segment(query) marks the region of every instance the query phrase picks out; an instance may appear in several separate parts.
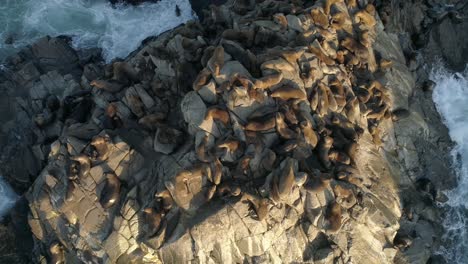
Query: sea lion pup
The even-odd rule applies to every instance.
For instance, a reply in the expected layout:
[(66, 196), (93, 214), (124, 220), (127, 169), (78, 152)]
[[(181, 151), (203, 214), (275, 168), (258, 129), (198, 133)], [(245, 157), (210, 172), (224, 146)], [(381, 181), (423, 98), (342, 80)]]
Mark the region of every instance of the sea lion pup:
[(155, 194), (155, 198), (157, 198), (162, 205), (162, 206), (165, 211), (169, 211), (172, 207), (174, 203), (173, 197), (167, 189), (163, 189), (165, 190), (158, 192)]
[(210, 107), (207, 111), (206, 113), (205, 120), (210, 120), (217, 121), (221, 122), (224, 126), (228, 126), (230, 123), (230, 116), (228, 111), (220, 108), (218, 107)]
[(50, 258), (48, 263), (53, 264), (65, 264), (65, 256), (63, 248), (58, 242), (53, 242), (49, 247), (49, 252)]
[(120, 91), (124, 88), (124, 85), (116, 81), (112, 80), (107, 81), (105, 80), (92, 80), (90, 84), (91, 86), (96, 88), (102, 90), (112, 93), (116, 93)]
[(257, 89), (266, 89), (278, 84), (282, 81), (283, 77), (283, 74), (279, 71), (273, 71), (273, 73), (255, 80), (254, 83), (254, 87)]
[(146, 207), (142, 212), (142, 224), (141, 222), (142, 230), (142, 235), (146, 238), (150, 238), (156, 236), (162, 230), (165, 213), (163, 212), (157, 212), (155, 208), (150, 207)]
[(305, 142), (313, 149), (317, 146), (319, 140), (317, 135), (315, 131), (313, 129), (311, 121), (306, 119), (300, 123), (301, 130), (304, 137)]
[(327, 208), (325, 213), (325, 217), (328, 223), (326, 229), (332, 232), (335, 232), (339, 230), (341, 226), (342, 209), (340, 205), (336, 202), (331, 202), (333, 203), (329, 204)]
[(193, 87), (192, 85), (194, 91), (199, 91), (202, 87), (208, 83), (211, 78), (212, 75), (210, 70), (206, 68), (204, 68), (204, 69), (200, 71), (193, 83)]
[(95, 155), (93, 155), (95, 159), (104, 160), (108, 159), (109, 154), (109, 150), (108, 146), (111, 142), (110, 138), (107, 136), (97, 136), (92, 139), (92, 140), (90, 144), (94, 149), (96, 151)]
[(259, 221), (263, 221), (267, 216), (269, 211), (268, 206), (269, 202), (268, 199), (259, 197), (260, 196), (250, 194), (245, 192), (242, 196), (241, 200), (249, 202), (249, 203), (252, 207), (255, 213), (256, 217), (252, 217), (255, 219)]
[(413, 238), (412, 238), (408, 235), (401, 234), (399, 231), (394, 238), (393, 241), (393, 243), (394, 247), (399, 248), (397, 249), (403, 250), (411, 246), (413, 241)]
[(361, 87), (357, 87), (355, 90), (355, 93), (361, 103), (367, 103), (371, 97), (373, 95), (366, 89)]
[(211, 58), (208, 60), (207, 65), (208, 69), (210, 69), (210, 70), (214, 76), (218, 76), (220, 73), (220, 71), (224, 64), (224, 49), (221, 45), (216, 47)]
[(138, 73), (129, 63), (125, 62), (116, 62), (114, 63), (113, 64), (113, 79), (121, 83), (136, 82), (140, 81), (139, 80)]
[(307, 100), (307, 96), (306, 92), (302, 89), (293, 85), (284, 85), (276, 89), (271, 93), (271, 97), (274, 98), (278, 98), (286, 101), (292, 99)]
[(276, 118), (273, 114), (272, 116), (265, 116), (261, 118), (257, 118), (250, 120), (244, 128), (249, 131), (256, 131), (254, 132), (265, 131), (270, 130), (275, 128), (276, 124)]
[(267, 149), (263, 155), (260, 162), (262, 168), (263, 168), (268, 171), (272, 171), (274, 168), (275, 163), (276, 159), (276, 153), (270, 149)]
[(406, 109), (400, 108), (393, 110), (391, 114), (392, 121), (394, 121), (395, 122), (408, 117), (410, 116), (410, 112)]
[(325, 0), (324, 7), (323, 6), (324, 12), (326, 15), (330, 15), (331, 8), (334, 4), (342, 2), (344, 0)]
[(377, 23), (375, 17), (370, 14), (365, 10), (361, 10), (355, 13), (357, 14), (354, 15), (354, 19), (356, 23), (365, 25), (367, 28), (372, 29)]
[(76, 171), (77, 176), (82, 179), (83, 177), (89, 173), (91, 166), (91, 161), (87, 155), (81, 154), (82, 155), (75, 156), (70, 158), (70, 160), (77, 162), (75, 164), (80, 166), (77, 168), (72, 168), (75, 173)]
[(276, 129), (278, 133), (282, 138), (289, 139), (295, 138), (298, 135), (288, 127), (284, 120), (284, 116), (282, 113), (278, 112), (277, 114), (276, 112)]
[(250, 89), (255, 87), (254, 82), (248, 77), (244, 75), (240, 74), (236, 72), (236, 73), (233, 74), (230, 80), (230, 85), (237, 86), (241, 86), (245, 88), (246, 89)]
[(324, 167), (328, 169), (329, 168), (331, 167), (331, 162), (329, 156), (329, 151), (333, 144), (333, 138), (328, 136), (320, 140), (318, 146), (318, 156), (320, 161)]
[(121, 186), (121, 183), (118, 177), (113, 173), (107, 173), (103, 189), (101, 191), (99, 202), (104, 209), (107, 209), (119, 202)]

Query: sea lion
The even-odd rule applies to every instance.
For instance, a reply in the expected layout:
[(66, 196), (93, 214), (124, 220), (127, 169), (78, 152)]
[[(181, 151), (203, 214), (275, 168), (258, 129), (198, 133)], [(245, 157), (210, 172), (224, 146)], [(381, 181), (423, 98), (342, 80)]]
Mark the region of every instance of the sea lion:
[(132, 82), (138, 82), (139, 80), (138, 72), (128, 63), (126, 62), (117, 62), (113, 63), (113, 79), (121, 83), (125, 84), (131, 81)]
[(147, 238), (149, 238), (153, 237), (159, 233), (161, 233), (161, 228), (163, 225), (163, 221), (165, 216), (165, 212), (157, 212), (154, 208), (150, 207), (146, 207), (142, 212), (142, 235)]
[(276, 129), (278, 133), (282, 138), (289, 139), (295, 138), (298, 135), (288, 127), (284, 120), (284, 116), (282, 113), (278, 112), (276, 115)]
[(389, 107), (388, 105), (384, 104), (382, 105), (381, 105), (372, 109), (372, 111), (366, 115), (367, 119), (372, 119), (381, 120), (385, 114)]
[(393, 243), (394, 247), (399, 248), (397, 249), (403, 250), (411, 246), (413, 241), (413, 237), (412, 239), (409, 235), (405, 235), (399, 232), (394, 236)]
[(265, 131), (270, 130), (275, 128), (276, 124), (276, 118), (275, 116), (272, 116), (268, 117), (256, 118), (249, 121), (245, 127), (245, 130), (258, 132), (259, 131)]
[(211, 180), (215, 185), (219, 185), (221, 183), (223, 171), (223, 166), (221, 162), (217, 157), (211, 164)]
[(175, 12), (176, 16), (179, 17), (181, 16), (181, 11), (178, 5), (176, 5)]
[(205, 134), (203, 138), (200, 142), (195, 148), (195, 151), (198, 159), (202, 162), (210, 162), (212, 161), (214, 157), (212, 152), (210, 148), (209, 147), (209, 142), (210, 136), (209, 134)]
[(138, 120), (138, 124), (142, 126), (146, 129), (150, 131), (154, 131), (164, 123), (162, 122), (166, 119), (167, 115), (168, 114), (161, 112), (158, 112), (146, 115)]
[(307, 100), (307, 95), (304, 90), (298, 87), (291, 85), (285, 85), (276, 89), (271, 93), (271, 97), (275, 98), (279, 98), (286, 101), (292, 99)]
[(325, 216), (328, 222), (327, 229), (332, 232), (335, 232), (339, 230), (341, 226), (341, 222), (342, 212), (341, 206), (337, 202), (333, 202), (327, 207), (326, 211)]
[(309, 175), (305, 172), (298, 172), (295, 177), (295, 186), (296, 184), (299, 188), (302, 187), (308, 180)]
[(393, 65), (393, 61), (389, 59), (381, 59), (379, 63), (379, 65), (380, 69), (385, 70), (391, 68)]
[(392, 111), (391, 116), (392, 120), (395, 122), (408, 117), (410, 116), (410, 112), (407, 109), (399, 108)]
[(53, 242), (49, 247), (49, 250), (50, 258), (48, 263), (53, 264), (64, 264), (65, 262), (65, 256), (63, 247), (57, 242)]
[(108, 158), (109, 154), (109, 150), (108, 146), (111, 142), (110, 138), (107, 136), (97, 136), (92, 139), (92, 140), (90, 144), (94, 149), (97, 152), (94, 158), (98, 159), (102, 161), (106, 160)]
[(210, 201), (214, 196), (216, 193), (217, 185), (211, 185), (211, 186), (207, 188), (205, 196), (206, 200), (206, 202)]
[(160, 200), (160, 201), (162, 204), (164, 210), (169, 211), (172, 207), (174, 203), (173, 197), (172, 196), (170, 192), (166, 189), (164, 189), (164, 190), (155, 194), (155, 197)]
[(316, 56), (317, 56), (317, 58), (328, 66), (335, 65), (335, 61), (326, 54), (323, 50), (323, 49), (317, 40), (315, 40), (312, 44), (308, 46), (309, 51)]
[(107, 209), (111, 207), (119, 202), (120, 195), (121, 183), (118, 177), (113, 173), (107, 173), (106, 176), (105, 183), (103, 189), (102, 189), (99, 201), (101, 205), (104, 209)]
[(91, 86), (96, 88), (99, 89), (104, 90), (111, 93), (116, 93), (120, 91), (124, 88), (124, 85), (116, 81), (112, 80), (93, 80), (90, 84)]
[(329, 156), (329, 151), (333, 144), (333, 138), (328, 136), (326, 137), (324, 137), (320, 142), (319, 140), (318, 149), (318, 153), (319, 159), (324, 167), (326, 168), (330, 168), (331, 166), (331, 162)]
[(314, 130), (313, 129), (312, 124), (310, 120), (305, 120), (300, 123), (301, 130), (304, 137), (305, 142), (313, 149), (317, 146), (318, 142), (319, 141), (318, 136)]
[(285, 15), (281, 13), (278, 13), (273, 15), (273, 21), (280, 25), (282, 29), (282, 30), (286, 30), (288, 26), (288, 23)]
[(365, 10), (361, 10), (355, 13), (357, 14), (354, 15), (354, 19), (356, 23), (360, 24), (364, 24), (367, 28), (372, 29), (377, 23), (375, 17), (370, 14)]
[(357, 200), (351, 187), (348, 186), (343, 183), (338, 183), (334, 185), (333, 190), (334, 193), (336, 198), (336, 202), (342, 206), (343, 208), (348, 209), (354, 206), (357, 202)]
[(317, 86), (318, 90), (317, 88), (319, 98), (318, 107), (317, 106), (318, 111), (317, 111), (319, 115), (323, 117), (324, 116), (328, 113), (329, 105), (328, 97), (327, 88), (324, 84), (320, 82)]
[(324, 7), (323, 6), (324, 12), (326, 15), (330, 15), (331, 8), (334, 4), (342, 2), (344, 0), (325, 0)]
[(269, 209), (268, 208), (268, 203), (269, 205), (268, 199), (259, 197), (248, 193), (244, 193), (241, 199), (243, 201), (248, 201), (253, 208), (254, 211), (256, 215), (256, 220), (261, 221), (262, 221), (267, 217)]
[(70, 158), (70, 160), (77, 162), (78, 162), (79, 166), (80, 167), (75, 169), (75, 170), (77, 173), (79, 178), (83, 179), (83, 177), (89, 173), (91, 166), (91, 161), (88, 156), (87, 156), (83, 154), (81, 155), (75, 156)]
[(295, 181), (294, 160), (290, 158), (288, 158), (285, 163), (285, 165), (281, 172), (282, 173), (278, 175), (278, 195), (281, 200), (285, 199), (286, 198), (290, 195), (295, 183)]
[(318, 8), (315, 8), (310, 11), (310, 15), (315, 25), (324, 28), (328, 28), (329, 26), (329, 21), (327, 13), (321, 12), (323, 11)]
[(195, 91), (199, 91), (202, 87), (208, 83), (211, 78), (212, 75), (210, 70), (206, 68), (202, 69), (204, 70), (201, 70), (195, 79), (193, 83), (193, 90)]
[(206, 113), (205, 120), (215, 120), (220, 122), (224, 125), (227, 126), (230, 122), (230, 117), (229, 112), (225, 110), (218, 107), (212, 107), (208, 109)]
[(263, 70), (270, 70), (280, 72), (284, 72), (282, 71), (289, 72), (295, 72), (296, 70), (296, 68), (283, 58), (277, 58), (279, 59), (269, 60), (261, 64), (260, 68)]
[(273, 71), (275, 72), (269, 75), (265, 76), (264, 76), (254, 81), (254, 85), (256, 89), (266, 89), (278, 84), (282, 81), (283, 77), (283, 74), (279, 71)]
[(215, 48), (212, 57), (208, 60), (207, 65), (208, 69), (210, 69), (210, 70), (214, 76), (218, 76), (220, 73), (220, 71), (224, 64), (224, 48), (220, 45)]
[(265, 152), (262, 157), (260, 162), (262, 167), (266, 170), (268, 171), (272, 171), (274, 169), (274, 165), (276, 160), (276, 153), (270, 149), (266, 149)]
[(235, 196), (239, 196), (241, 193), (241, 188), (238, 186), (231, 183), (228, 183), (224, 182), (217, 186), (217, 195), (220, 197), (225, 197), (228, 195)]
[(317, 169), (313, 169), (310, 174), (310, 176), (307, 181), (304, 185), (304, 188), (308, 191), (313, 192), (311, 193), (316, 193), (320, 192), (324, 190), (330, 186), (331, 177), (323, 177), (323, 174)]

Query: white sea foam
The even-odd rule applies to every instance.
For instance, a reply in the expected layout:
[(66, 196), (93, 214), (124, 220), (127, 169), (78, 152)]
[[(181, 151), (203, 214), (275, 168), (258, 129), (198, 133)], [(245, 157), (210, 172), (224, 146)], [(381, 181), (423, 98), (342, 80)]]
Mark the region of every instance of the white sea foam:
[[(107, 62), (117, 57), (123, 58), (136, 49), (145, 38), (158, 35), (194, 18), (189, 0), (162, 0), (156, 3), (147, 3), (137, 6), (128, 6), (120, 5), (114, 8), (105, 0), (1, 0), (0, 9), (0, 60), (22, 47), (45, 35), (57, 36), (62, 35), (72, 36), (74, 48), (84, 48), (99, 47), (103, 49), (103, 56)], [(3, 42), (9, 35), (13, 36), (14, 44), (9, 46)], [(181, 9), (181, 14), (178, 18), (175, 14), (176, 4)]]
[(14, 205), (18, 197), (16, 193), (12, 190), (8, 183), (0, 176), (0, 219), (2, 219)]
[(433, 99), (437, 108), (449, 130), (450, 136), (456, 145), (452, 152), (458, 176), (458, 184), (456, 188), (448, 192), (449, 201), (443, 205), (445, 210), (444, 219), (445, 234), (443, 238), (444, 242), (440, 252), (448, 261), (448, 263), (468, 263), (468, 160), (468, 69), (463, 73), (451, 73), (442, 67), (432, 70), (431, 79), (437, 83), (433, 95)]

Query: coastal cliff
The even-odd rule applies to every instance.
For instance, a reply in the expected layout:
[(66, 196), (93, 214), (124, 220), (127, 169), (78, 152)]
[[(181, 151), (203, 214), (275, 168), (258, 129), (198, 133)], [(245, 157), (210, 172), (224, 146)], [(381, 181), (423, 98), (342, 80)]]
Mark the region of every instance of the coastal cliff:
[(439, 246), (441, 233), (440, 212), (435, 202), (444, 202), (443, 191), (456, 185), (455, 175), (450, 168), (450, 140), (431, 99), (431, 89), (422, 65), (434, 56), (415, 52), (407, 24), (397, 29), (395, 20), (380, 21), (380, 16), (398, 17), (393, 5), (376, 10), (366, 3), (352, 6), (340, 2), (328, 7), (321, 2), (311, 4), (262, 1), (255, 5), (247, 1), (229, 1), (222, 6), (214, 6), (202, 22), (190, 22), (147, 42), (124, 61), (104, 65), (94, 50), (77, 52), (70, 48), (66, 38), (45, 38), (10, 59), (9, 71), (0, 82), (15, 104), (9, 104), (8, 115), (4, 115), (2, 172), (17, 190), (25, 190), (30, 209), (28, 222), (35, 240), (34, 261), (65, 259), (71, 263), (183, 263), (191, 261), (218, 263), (246, 262), (379, 263), (428, 263)]

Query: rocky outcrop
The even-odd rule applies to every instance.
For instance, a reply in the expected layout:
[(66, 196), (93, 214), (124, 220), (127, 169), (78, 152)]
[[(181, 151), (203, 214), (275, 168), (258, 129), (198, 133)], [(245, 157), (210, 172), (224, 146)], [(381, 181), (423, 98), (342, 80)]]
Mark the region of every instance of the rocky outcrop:
[[(66, 56), (67, 70), (55, 68), (60, 57), (43, 48), (32, 49), (33, 63), (23, 60), (13, 61), (10, 83), (26, 82), (24, 93), (30, 98), (21, 110), (33, 137), (23, 146), (37, 145), (33, 160), (42, 162), (30, 174), (38, 176), (27, 195), (31, 209), (29, 222), (41, 255), (50, 261), (64, 259), (91, 263), (234, 262), (392, 263), (426, 263), (439, 242), (438, 210), (433, 201), (444, 199), (431, 185), (450, 187), (455, 183), (449, 171), (447, 152), (450, 142), (430, 99), (430, 92), (423, 91), (418, 75), (406, 60), (397, 35), (385, 31), (372, 5), (349, 6), (339, 3), (327, 6), (331, 1), (309, 4), (264, 1), (255, 5), (248, 1), (228, 1), (226, 5), (212, 6), (203, 24), (193, 22), (160, 36), (124, 61), (103, 66), (69, 51), (65, 46), (57, 49)], [(48, 37), (41, 45), (55, 45)]]

